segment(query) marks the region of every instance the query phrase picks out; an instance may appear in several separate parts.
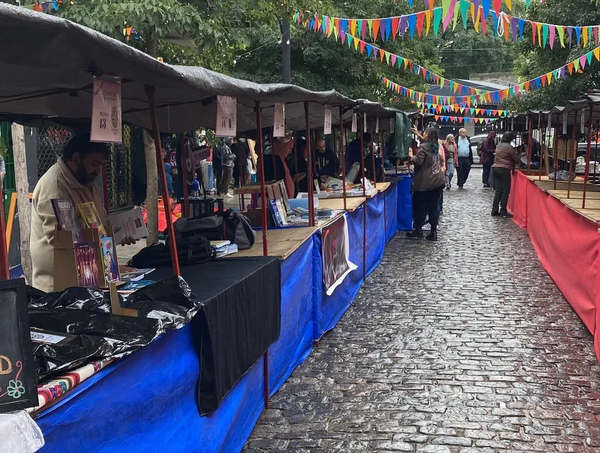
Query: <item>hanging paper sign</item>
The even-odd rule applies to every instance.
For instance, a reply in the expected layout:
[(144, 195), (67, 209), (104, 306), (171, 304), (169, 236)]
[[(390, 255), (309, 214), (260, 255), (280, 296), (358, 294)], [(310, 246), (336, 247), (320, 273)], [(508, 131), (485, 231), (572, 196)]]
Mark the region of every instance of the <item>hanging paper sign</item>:
[(340, 217), (335, 221), (322, 229), (322, 246), (323, 268), (323, 282), (327, 295), (331, 295), (334, 291), (344, 280), (349, 273), (358, 268), (349, 259), (349, 233), (345, 215)]
[(377, 117), (376, 122), (375, 133), (378, 134), (379, 134), (380, 128), (380, 119), (378, 118)]
[(356, 133), (358, 130), (357, 118), (357, 114), (355, 113), (354, 112), (352, 119), (352, 132)]
[(529, 117), (526, 117), (525, 125), (525, 129), (528, 130), (529, 128)]
[(547, 127), (548, 133), (549, 131), (552, 127), (552, 117), (549, 113), (547, 123)]
[(585, 132), (585, 112), (586, 111), (582, 110), (580, 121), (581, 133), (584, 134)]
[(541, 130), (541, 114), (538, 114), (538, 121), (537, 130)]
[(563, 114), (562, 129), (562, 134), (567, 134), (567, 122), (568, 116), (565, 114)]
[(110, 82), (93, 77), (93, 98), (90, 142), (115, 143), (122, 143), (122, 122), (121, 99), (121, 86), (120, 79)]
[(330, 106), (325, 106), (324, 109), (324, 135), (328, 135), (332, 133), (332, 110)]
[(274, 116), (273, 137), (285, 137), (285, 103), (274, 103)]
[(390, 132), (393, 133), (394, 133), (395, 129), (395, 120), (394, 118), (390, 118)]
[(365, 112), (363, 115), (363, 132), (366, 133), (368, 132), (367, 115)]
[(512, 118), (511, 121), (511, 131), (514, 131), (515, 127), (514, 129), (514, 118)]
[(235, 137), (237, 130), (237, 97), (223, 96), (217, 95), (217, 113), (216, 136), (219, 137)]

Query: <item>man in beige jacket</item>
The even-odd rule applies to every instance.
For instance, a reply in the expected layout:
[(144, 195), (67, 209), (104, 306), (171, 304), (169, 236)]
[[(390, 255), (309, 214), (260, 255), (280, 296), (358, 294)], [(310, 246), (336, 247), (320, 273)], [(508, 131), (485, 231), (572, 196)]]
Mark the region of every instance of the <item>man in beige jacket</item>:
[(54, 291), (54, 245), (55, 227), (57, 223), (51, 202), (52, 199), (68, 199), (72, 200), (77, 220), (81, 220), (77, 208), (78, 203), (94, 202), (103, 225), (107, 225), (107, 218), (100, 193), (94, 182), (102, 172), (102, 168), (109, 156), (109, 148), (104, 144), (89, 142), (89, 135), (80, 135), (71, 139), (65, 148), (63, 154), (53, 166), (42, 176), (37, 184), (33, 193), (31, 227), (31, 254), (33, 271), (32, 284), (35, 288), (48, 292)]

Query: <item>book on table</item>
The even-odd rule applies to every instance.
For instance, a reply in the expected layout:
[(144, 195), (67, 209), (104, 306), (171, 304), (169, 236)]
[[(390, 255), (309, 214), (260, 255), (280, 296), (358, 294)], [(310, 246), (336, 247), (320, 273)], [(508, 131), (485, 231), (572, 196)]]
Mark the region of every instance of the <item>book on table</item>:
[(107, 235), (106, 231), (102, 223), (99, 215), (96, 209), (94, 202), (88, 202), (84, 203), (81, 203), (77, 205), (86, 227), (96, 229), (99, 231), (100, 237), (106, 237)]
[(81, 227), (75, 216), (75, 212), (72, 201), (68, 199), (52, 199), (51, 202), (57, 222), (58, 230), (69, 231), (72, 233), (74, 242), (82, 242), (83, 240), (81, 231)]
[(133, 208), (133, 209), (125, 211), (113, 213), (109, 215), (109, 220), (110, 224), (113, 228), (114, 235), (114, 239), (117, 244), (121, 244), (125, 238), (130, 238), (137, 240), (148, 236), (148, 231), (145, 223), (143, 219), (142, 210), (138, 207)]

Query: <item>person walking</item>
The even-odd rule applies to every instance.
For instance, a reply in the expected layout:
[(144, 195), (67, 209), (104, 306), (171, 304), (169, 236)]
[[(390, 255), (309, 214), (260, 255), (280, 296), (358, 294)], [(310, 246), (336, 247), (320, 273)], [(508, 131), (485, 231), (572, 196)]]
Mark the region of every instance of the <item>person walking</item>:
[(233, 198), (233, 195), (229, 194), (229, 189), (231, 182), (233, 174), (234, 165), (236, 158), (235, 154), (231, 151), (231, 146), (233, 143), (233, 138), (228, 138), (225, 142), (221, 149), (222, 178), (222, 183), (220, 191), (223, 196), (227, 198)]
[(459, 189), (463, 189), (464, 185), (468, 179), (471, 167), (473, 163), (473, 158), (470, 139), (467, 135), (466, 129), (462, 128), (459, 131), (459, 135), (456, 139), (458, 158), (458, 166), (457, 170), (458, 176), (458, 181), (457, 181)]
[(454, 176), (455, 170), (458, 166), (458, 158), (457, 147), (456, 143), (455, 138), (452, 134), (448, 134), (445, 141), (443, 146), (444, 150), (446, 166), (445, 178), (446, 182), (446, 190), (450, 190), (452, 185), (452, 180)]
[(490, 175), (491, 170), (494, 163), (494, 155), (496, 148), (495, 137), (496, 139), (496, 131), (490, 131), (486, 139), (482, 141), (482, 145), (480, 158), (480, 162), (483, 166), (483, 170), (482, 181), (484, 188), (489, 188), (491, 187), (489, 183)]
[(511, 132), (507, 132), (503, 134), (500, 144), (497, 147), (495, 153), (495, 161), (492, 170), (495, 181), (495, 195), (492, 208), (492, 216), (502, 216), (506, 218), (511, 218), (513, 217), (507, 210), (508, 199), (511, 188), (511, 181), (512, 173), (519, 164), (519, 157), (515, 149), (511, 144), (515, 135)]
[(409, 151), (409, 160), (414, 167), (413, 188), (414, 217), (415, 229), (405, 235), (410, 238), (423, 238), (423, 225), (425, 214), (428, 214), (432, 232), (425, 238), (431, 241), (437, 241), (437, 229), (439, 217), (439, 205), (443, 189), (445, 185), (445, 178), (443, 170), (443, 162), (439, 154), (439, 131), (433, 127), (429, 127), (422, 136), (421, 144), (414, 156)]

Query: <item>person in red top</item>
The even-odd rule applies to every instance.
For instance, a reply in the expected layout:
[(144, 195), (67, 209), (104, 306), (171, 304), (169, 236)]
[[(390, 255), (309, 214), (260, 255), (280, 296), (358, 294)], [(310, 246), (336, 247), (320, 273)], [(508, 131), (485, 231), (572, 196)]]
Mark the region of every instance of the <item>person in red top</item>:
[(491, 169), (494, 162), (494, 155), (496, 148), (495, 137), (496, 139), (496, 131), (490, 131), (486, 139), (482, 143), (482, 149), (480, 158), (480, 162), (483, 166), (483, 173), (482, 180), (484, 188), (490, 188), (489, 180), (490, 176)]

